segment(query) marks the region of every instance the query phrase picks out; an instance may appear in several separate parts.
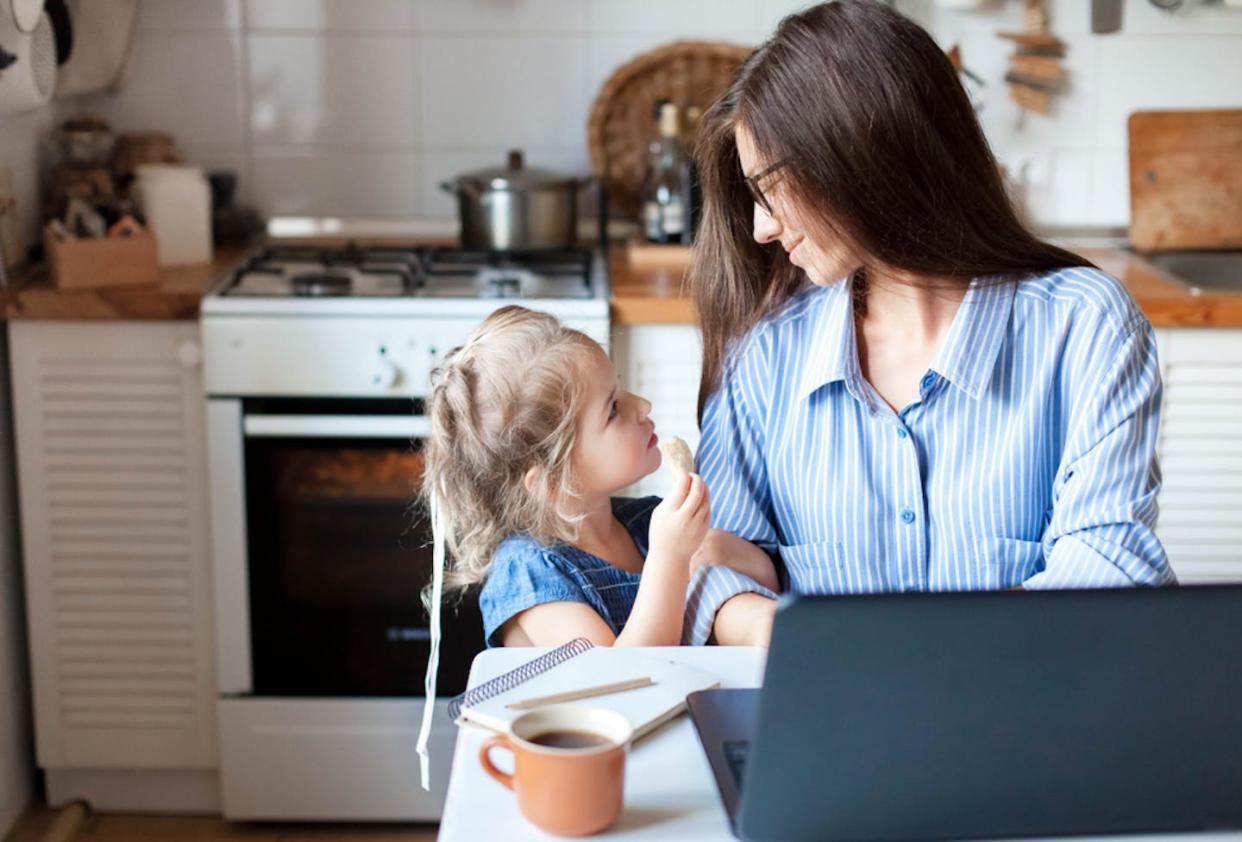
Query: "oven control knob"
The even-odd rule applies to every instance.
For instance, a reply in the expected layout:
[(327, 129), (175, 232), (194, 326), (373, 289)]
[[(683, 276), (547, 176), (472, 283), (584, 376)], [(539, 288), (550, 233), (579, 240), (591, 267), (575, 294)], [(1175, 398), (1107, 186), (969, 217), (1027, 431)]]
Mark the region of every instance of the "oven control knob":
[(376, 359), (372, 372), (372, 384), (381, 388), (390, 388), (396, 385), (400, 377), (400, 370), (387, 356), (381, 356)]

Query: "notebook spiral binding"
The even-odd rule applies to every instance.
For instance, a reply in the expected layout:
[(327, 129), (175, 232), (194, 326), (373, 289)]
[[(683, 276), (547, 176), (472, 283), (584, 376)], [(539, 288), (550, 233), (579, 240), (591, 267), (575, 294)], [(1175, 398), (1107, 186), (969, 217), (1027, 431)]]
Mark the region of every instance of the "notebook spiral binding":
[(594, 645), (589, 639), (579, 637), (537, 658), (486, 682), (481, 685), (455, 697), (450, 701), (448, 711), (450, 720), (456, 720), (462, 708), (479, 704), (525, 682), (571, 658), (591, 649)]

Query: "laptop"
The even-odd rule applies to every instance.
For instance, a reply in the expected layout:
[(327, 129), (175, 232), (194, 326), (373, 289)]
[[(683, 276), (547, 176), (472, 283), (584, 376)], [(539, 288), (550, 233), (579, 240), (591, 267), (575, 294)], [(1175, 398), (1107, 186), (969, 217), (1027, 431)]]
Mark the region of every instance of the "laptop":
[(782, 597), (778, 604), (763, 688), (710, 690), (690, 694), (687, 703), (736, 836), (746, 840), (898, 840), (1242, 829), (1242, 585), (1151, 589)]

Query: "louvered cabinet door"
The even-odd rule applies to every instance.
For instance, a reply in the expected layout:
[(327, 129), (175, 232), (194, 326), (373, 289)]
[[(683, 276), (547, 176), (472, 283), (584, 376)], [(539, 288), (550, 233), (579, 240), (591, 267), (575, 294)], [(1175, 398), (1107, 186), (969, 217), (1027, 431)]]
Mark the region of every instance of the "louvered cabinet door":
[(1181, 583), (1242, 581), (1242, 330), (1219, 328), (1171, 328), (1157, 333), (1165, 390), (1158, 450), (1164, 478), (1157, 531)]
[(45, 768), (201, 769), (215, 767), (215, 727), (207, 532), (204, 415), (196, 322), (23, 322), (10, 322), (13, 396), (38, 761)]
[[(701, 341), (697, 327), (689, 325), (653, 325), (618, 326), (613, 335), (613, 359), (624, 388), (650, 401), (652, 405), (651, 416), (661, 441), (676, 435), (685, 439), (693, 451), (697, 448), (699, 433), (696, 413), (702, 354)], [(662, 465), (658, 471), (635, 484), (626, 493), (633, 496), (666, 495), (671, 481), (668, 468)]]

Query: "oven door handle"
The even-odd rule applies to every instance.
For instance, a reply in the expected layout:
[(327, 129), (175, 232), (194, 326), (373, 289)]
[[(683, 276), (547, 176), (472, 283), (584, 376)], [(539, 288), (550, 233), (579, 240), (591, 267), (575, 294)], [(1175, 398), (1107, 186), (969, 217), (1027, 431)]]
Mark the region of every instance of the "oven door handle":
[(337, 437), (391, 439), (422, 439), (430, 435), (430, 420), (424, 416), (380, 415), (318, 415), (296, 414), (288, 415), (266, 414), (245, 415), (243, 422), (245, 436), (259, 437), (333, 438)]

